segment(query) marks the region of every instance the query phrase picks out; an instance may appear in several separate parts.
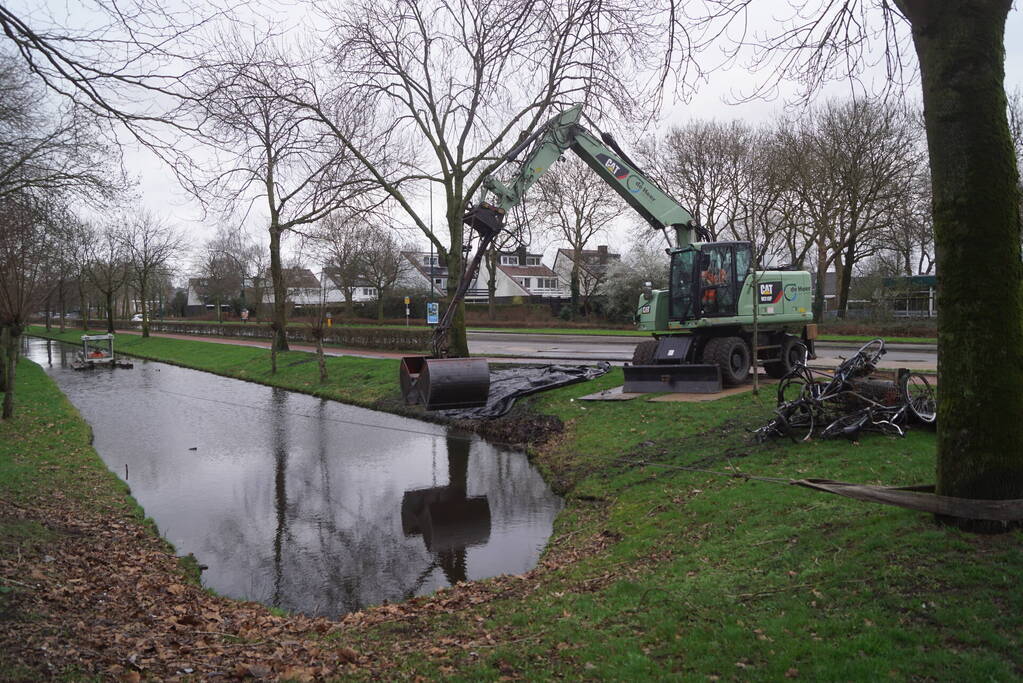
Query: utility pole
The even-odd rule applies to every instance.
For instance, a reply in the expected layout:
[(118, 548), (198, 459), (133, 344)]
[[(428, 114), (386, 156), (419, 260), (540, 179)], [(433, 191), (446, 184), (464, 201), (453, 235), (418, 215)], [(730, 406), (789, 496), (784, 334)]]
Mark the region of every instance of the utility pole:
[[(434, 245), (432, 239), (429, 240), (430, 248), (430, 277), (431, 301), (434, 297)], [(429, 192), (430, 204), (430, 233), (433, 234), (433, 224), (432, 220), (433, 216), (432, 187), (431, 183)]]

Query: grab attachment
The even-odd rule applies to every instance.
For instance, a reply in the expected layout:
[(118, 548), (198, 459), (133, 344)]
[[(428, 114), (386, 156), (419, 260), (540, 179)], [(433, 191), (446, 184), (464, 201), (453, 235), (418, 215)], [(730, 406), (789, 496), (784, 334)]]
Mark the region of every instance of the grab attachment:
[(421, 404), (428, 410), (480, 407), (486, 405), (490, 388), (489, 365), (485, 359), (475, 358), (433, 358), (422, 356), (411, 356), (402, 358), (400, 369), (400, 384), (405, 403), (409, 405)]

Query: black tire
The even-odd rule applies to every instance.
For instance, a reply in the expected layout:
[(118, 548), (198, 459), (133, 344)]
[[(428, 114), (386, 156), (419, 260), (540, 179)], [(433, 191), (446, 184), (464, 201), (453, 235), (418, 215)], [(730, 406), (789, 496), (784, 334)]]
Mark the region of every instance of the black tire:
[(751, 362), (749, 348), (740, 337), (721, 337), (709, 340), (704, 349), (703, 356), (704, 362), (715, 364), (721, 368), (722, 383), (726, 386), (735, 386), (744, 383), (749, 375)]
[(812, 406), (807, 403), (790, 403), (779, 407), (777, 420), (782, 424), (785, 432), (793, 442), (808, 441), (812, 439), (818, 421), (816, 413)]
[(635, 348), (632, 359), (632, 365), (649, 365), (653, 364), (658, 344), (658, 340), (649, 340), (638, 343)]
[(868, 422), (869, 416), (864, 412), (859, 411), (840, 416), (825, 427), (821, 433), (821, 438), (826, 439), (841, 437), (854, 441), (858, 440), (860, 432)]
[(934, 389), (925, 375), (917, 373), (907, 373), (901, 380), (900, 393), (910, 415), (919, 422), (926, 424), (934, 424), (937, 417), (937, 401)]
[(786, 403), (790, 403), (802, 399), (808, 399), (819, 395), (820, 391), (817, 383), (813, 383), (808, 386), (807, 380), (801, 375), (797, 374), (783, 379), (779, 384), (777, 390), (777, 405), (780, 406)]
[(779, 360), (767, 362), (763, 364), (765, 371), (771, 378), (780, 379), (786, 376), (799, 364), (806, 362), (807, 350), (797, 337), (785, 334), (782, 338), (779, 353)]

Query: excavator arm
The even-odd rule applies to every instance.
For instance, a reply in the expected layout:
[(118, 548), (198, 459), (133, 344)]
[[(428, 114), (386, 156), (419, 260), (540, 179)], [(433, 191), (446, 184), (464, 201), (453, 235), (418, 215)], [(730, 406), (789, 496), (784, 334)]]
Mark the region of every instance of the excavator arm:
[[(531, 186), (569, 150), (576, 154), (654, 228), (660, 230), (675, 229), (677, 247), (687, 247), (701, 230), (690, 212), (642, 174), (606, 133), (598, 138), (581, 126), (582, 107), (575, 106), (554, 117), (508, 152), (501, 163), (483, 182), (483, 188), (494, 195), (494, 203), (483, 201), (468, 207), (463, 222), (480, 236), (475, 255), (467, 265), (450, 303), (434, 331), (430, 358), (417, 356), (403, 358), (400, 373), (402, 391), (407, 403), (422, 403), (429, 409), (479, 406), (486, 403), (489, 389), (489, 372), (486, 360), (470, 358), (448, 358), (449, 332), (454, 313), (475, 276), (484, 254), (501, 232), (507, 212), (520, 203)], [(497, 170), (527, 150), (526, 156), (506, 183), (497, 178)]]
[(468, 210), (464, 222), (482, 234), (497, 234), (502, 227), (504, 217), (509, 210), (520, 203), (528, 189), (569, 150), (577, 155), (656, 230), (675, 229), (677, 247), (687, 246), (700, 229), (690, 212), (643, 174), (606, 133), (599, 138), (581, 126), (582, 107), (578, 104), (555, 117), (505, 155), (504, 163), (513, 162), (525, 149), (531, 150), (507, 183), (497, 179), (497, 169), (484, 180), (484, 187), (495, 196), (495, 203), (482, 202)]

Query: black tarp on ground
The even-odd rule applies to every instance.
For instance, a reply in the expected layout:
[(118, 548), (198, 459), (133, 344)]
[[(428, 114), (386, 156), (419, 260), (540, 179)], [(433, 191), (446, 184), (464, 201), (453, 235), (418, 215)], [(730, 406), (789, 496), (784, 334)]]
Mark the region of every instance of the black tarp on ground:
[(542, 391), (592, 379), (606, 374), (610, 369), (610, 363), (603, 362), (595, 366), (590, 365), (574, 366), (566, 365), (522, 366), (508, 367), (490, 371), (490, 389), (486, 406), (474, 408), (439, 410), (438, 413), (454, 419), (490, 419), (500, 417), (508, 412), (518, 398)]

